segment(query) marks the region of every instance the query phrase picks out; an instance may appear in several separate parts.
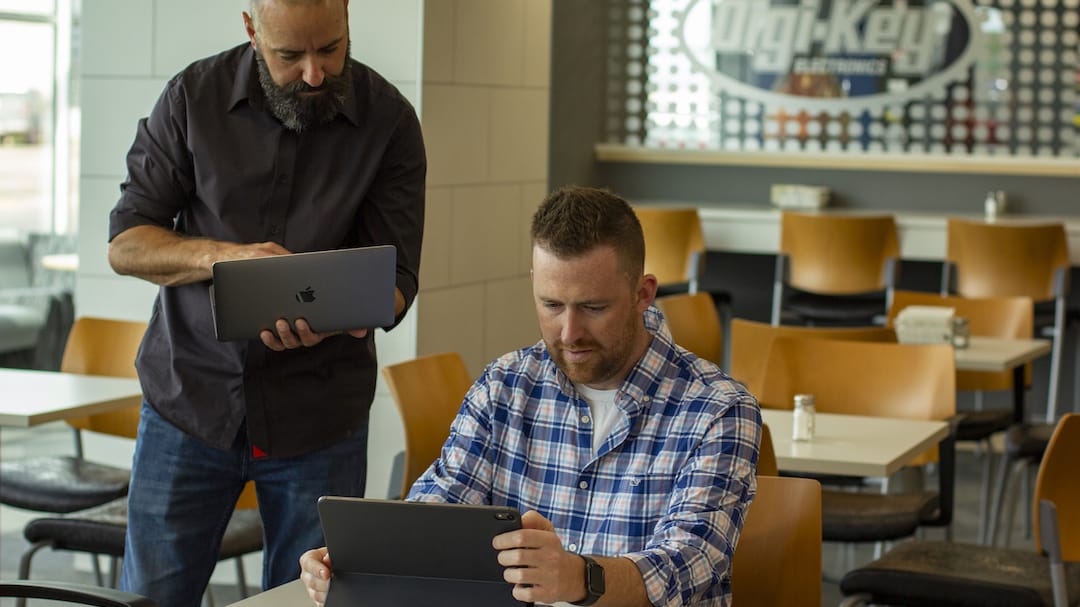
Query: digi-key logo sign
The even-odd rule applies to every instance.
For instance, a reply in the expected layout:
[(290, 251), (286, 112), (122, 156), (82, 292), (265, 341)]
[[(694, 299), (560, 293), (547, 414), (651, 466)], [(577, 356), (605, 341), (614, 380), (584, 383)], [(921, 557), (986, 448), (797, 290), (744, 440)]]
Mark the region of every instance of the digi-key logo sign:
[[(698, 70), (710, 76), (718, 90), (774, 107), (781, 106), (833, 111), (873, 109), (942, 94), (949, 83), (965, 80), (978, 52), (979, 26), (971, 0), (927, 0), (926, 4), (897, 0), (689, 0), (678, 20), (679, 47)], [(707, 45), (687, 39), (688, 29), (702, 23), (711, 23)]]

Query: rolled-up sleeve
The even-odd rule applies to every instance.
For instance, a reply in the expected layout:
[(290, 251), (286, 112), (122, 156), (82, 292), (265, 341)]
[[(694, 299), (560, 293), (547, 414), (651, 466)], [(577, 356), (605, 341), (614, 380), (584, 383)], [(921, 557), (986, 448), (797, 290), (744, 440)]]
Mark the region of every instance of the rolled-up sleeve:
[(643, 550), (622, 555), (636, 564), (642, 576), (650, 601), (656, 606), (693, 604), (696, 597), (718, 585), (730, 586), (731, 563), (748, 508), (756, 492), (755, 473), (761, 429), (760, 411), (751, 396), (732, 404), (723, 415), (714, 422), (679, 474), (665, 516), (658, 522), (655, 533)]

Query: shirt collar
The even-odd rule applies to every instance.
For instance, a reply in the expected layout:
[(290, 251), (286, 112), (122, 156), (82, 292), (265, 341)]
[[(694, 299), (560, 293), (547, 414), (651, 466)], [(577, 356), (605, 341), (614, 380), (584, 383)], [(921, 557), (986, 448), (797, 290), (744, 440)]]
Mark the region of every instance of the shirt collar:
[[(259, 82), (254, 49), (249, 46), (242, 60), (238, 62), (228, 106), (227, 111), (231, 111), (236, 108), (239, 103), (246, 100), (250, 106), (257, 110), (264, 111), (270, 111), (266, 108), (265, 95)], [(341, 114), (355, 126), (360, 126), (359, 113), (359, 103), (356, 73), (363, 67), (357, 62), (353, 62), (352, 69), (353, 76), (350, 80), (346, 101), (342, 110)]]
[[(659, 383), (658, 371), (663, 368), (672, 357), (675, 346), (663, 315), (655, 306), (651, 306), (643, 313), (643, 319), (646, 329), (653, 337), (648, 348), (618, 389), (616, 404), (627, 409), (630, 413), (646, 408)], [(555, 370), (557, 380), (561, 390), (570, 397), (576, 394), (574, 385), (550, 358), (550, 354), (544, 345), (545, 355)]]

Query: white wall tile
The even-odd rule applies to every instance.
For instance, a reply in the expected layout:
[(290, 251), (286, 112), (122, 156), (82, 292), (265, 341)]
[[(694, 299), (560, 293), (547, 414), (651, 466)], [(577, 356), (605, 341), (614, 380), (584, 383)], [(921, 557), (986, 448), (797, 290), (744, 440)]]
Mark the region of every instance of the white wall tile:
[(119, 185), (121, 180), (117, 177), (91, 177), (85, 176), (80, 179), (79, 249), (79, 274), (106, 277), (115, 277), (107, 259), (108, 216), (120, 196)]
[(463, 86), (449, 86), (425, 84), (423, 88), (424, 108), (422, 120), (428, 163), (427, 183), (429, 187), (444, 185), (480, 183), (488, 180), (490, 94), (484, 88)]
[(152, 39), (154, 3), (143, 0), (93, 0), (92, 4), (85, 5), (82, 18), (80, 68), (84, 76), (106, 75), (119, 76), (150, 76), (152, 72), (152, 55), (149, 51)]
[(453, 219), (452, 188), (446, 187), (436, 187), (427, 189), (425, 209), (425, 229), (421, 259), (420, 285), (422, 290), (444, 287), (451, 284), (450, 271), (452, 255), (450, 227)]
[(242, 14), (248, 7), (248, 0), (199, 0), (179, 2), (172, 0), (156, 0), (153, 49), (154, 75), (169, 79), (193, 61), (212, 55), (247, 41)]
[(450, 83), (454, 77), (455, 12), (456, 0), (427, 0), (424, 7), (423, 82)]
[(505, 85), (521, 85), (524, 57), (524, 0), (456, 0), (454, 74), (456, 82), (467, 83)]
[(81, 103), (82, 107), (81, 160), (81, 175), (86, 176), (126, 176), (126, 156), (134, 139), (138, 119), (148, 116), (166, 83), (165, 79), (136, 79), (86, 78), (82, 80)]
[(152, 302), (158, 291), (158, 287), (145, 281), (132, 277), (115, 276), (109, 277), (89, 276), (80, 274), (75, 292), (76, 316), (94, 316), (124, 320), (149, 321)]
[(499, 88), (491, 91), (490, 135), (491, 139), (489, 175), (493, 181), (518, 181), (547, 179), (548, 156), (549, 95), (547, 89)]
[(457, 284), (507, 278), (516, 274), (518, 265), (516, 254), (519, 238), (519, 227), (520, 189), (515, 185), (486, 185), (469, 187), (458, 187), (453, 189), (453, 205), (451, 253), (451, 282)]
[(540, 333), (533, 296), (531, 277), (527, 275), (504, 280), (488, 282), (485, 298), (484, 352), (487, 358), (493, 359), (505, 353), (531, 345), (540, 339)]
[(418, 310), (418, 356), (450, 351), (455, 351), (461, 354), (473, 376), (477, 376), (486, 364), (490, 361), (484, 352), (483, 343), (484, 313), (484, 284), (476, 284), (433, 290), (424, 292), (423, 306)]
[(552, 26), (552, 0), (526, 0), (524, 63), (523, 84), (530, 86), (550, 87), (550, 73)]
[(420, 60), (421, 46), (422, 0), (351, 0), (349, 4), (349, 18), (353, 57), (371, 67), (390, 80), (406, 80), (419, 81), (421, 77)]

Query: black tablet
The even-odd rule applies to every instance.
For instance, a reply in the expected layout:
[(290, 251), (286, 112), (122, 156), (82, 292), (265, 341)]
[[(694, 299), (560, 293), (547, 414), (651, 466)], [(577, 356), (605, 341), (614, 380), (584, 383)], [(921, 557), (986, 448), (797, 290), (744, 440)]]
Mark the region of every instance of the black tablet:
[(497, 562), (497, 551), (491, 546), (494, 535), (521, 528), (520, 515), (515, 509), (506, 507), (426, 503), (325, 496), (318, 501), (319, 514), (331, 561), (333, 574), (326, 607), (343, 607), (362, 604), (379, 606), (457, 604), (473, 607), (518, 607), (525, 605), (512, 597), (512, 585), (503, 580), (503, 567)]

